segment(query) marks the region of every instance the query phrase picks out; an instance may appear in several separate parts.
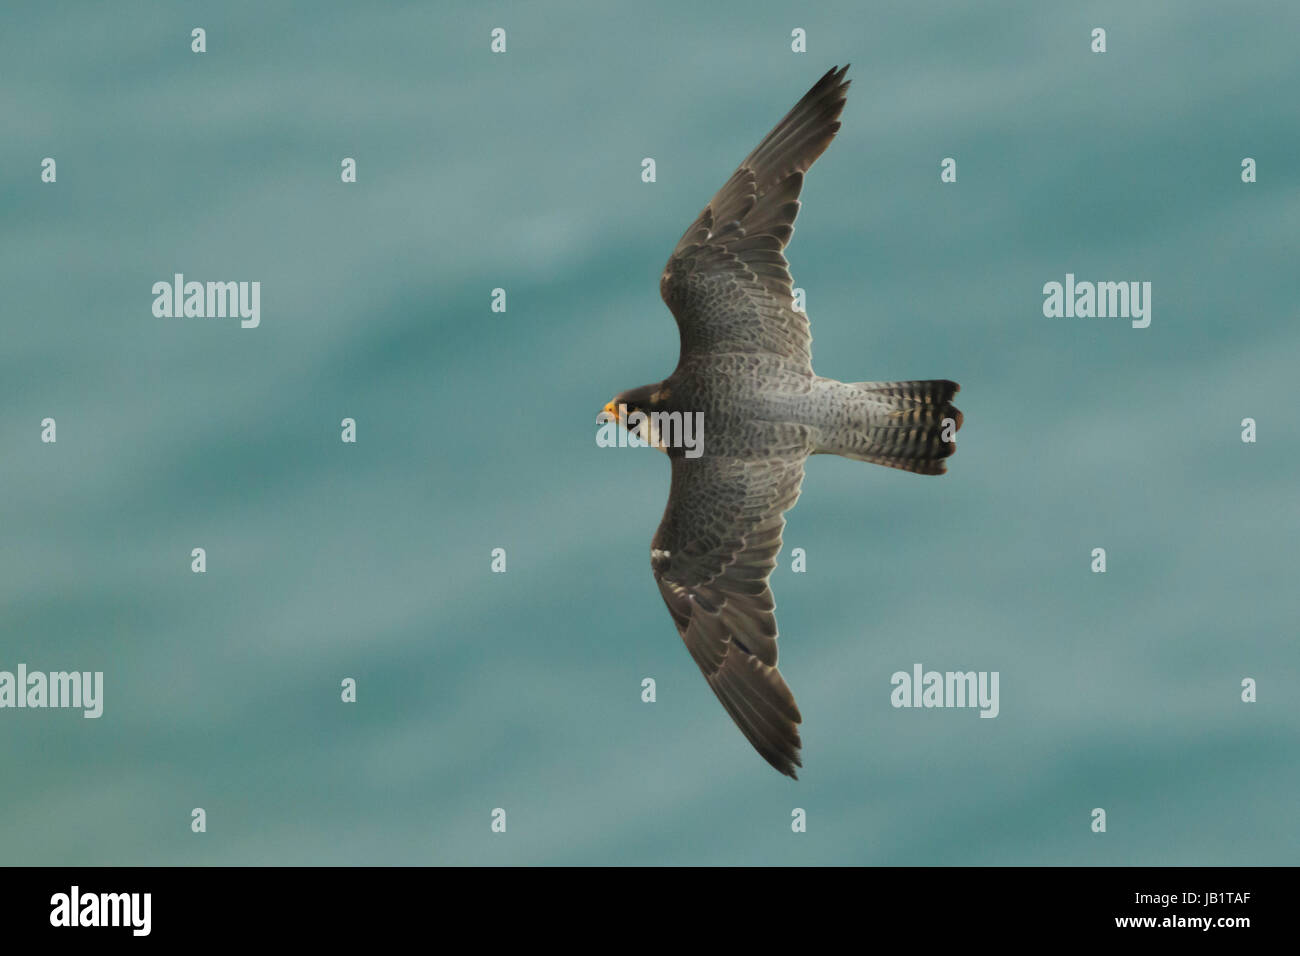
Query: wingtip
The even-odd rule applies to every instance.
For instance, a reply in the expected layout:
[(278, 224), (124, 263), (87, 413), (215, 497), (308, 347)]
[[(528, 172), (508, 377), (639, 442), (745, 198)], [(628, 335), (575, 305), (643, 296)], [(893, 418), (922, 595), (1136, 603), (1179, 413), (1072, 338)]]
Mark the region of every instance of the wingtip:
[(846, 64), (842, 67), (837, 65), (831, 67), (823, 76), (819, 81), (817, 85), (831, 85), (836, 84), (846, 88), (850, 81), (843, 79), (851, 64)]
[(802, 769), (801, 753), (797, 750), (792, 753), (783, 757), (780, 763), (777, 762), (769, 757), (768, 761), (771, 766), (779, 772), (795, 780), (799, 780), (796, 768)]

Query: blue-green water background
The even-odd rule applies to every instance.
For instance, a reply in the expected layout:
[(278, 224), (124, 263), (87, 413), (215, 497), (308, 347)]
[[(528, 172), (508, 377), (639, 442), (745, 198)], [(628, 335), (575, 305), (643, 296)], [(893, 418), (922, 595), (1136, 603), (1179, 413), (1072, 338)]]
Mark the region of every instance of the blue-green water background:
[[(1292, 3), (888, 4), (674, 3), (644, 4), (37, 4), (6, 7), (1, 43), (0, 668), (103, 670), (105, 714), (0, 710), (0, 862), (100, 864), (550, 863), (1295, 864), (1300, 840), (1297, 427), (1300, 7)], [(775, 572), (784, 670), (804, 713), (805, 771), (797, 784), (769, 770), (730, 723), (682, 647), (650, 577), (647, 551), (668, 487), (667, 463), (655, 453), (597, 449), (594, 414), (617, 391), (664, 377), (676, 361), (677, 333), (656, 292), (660, 268), (680, 233), (748, 150), (829, 65), (851, 61), (853, 82), (839, 137), (808, 178), (790, 262), (808, 297), (818, 372), (845, 380), (949, 377), (962, 383), (963, 439), (948, 476), (935, 480), (837, 459), (813, 459), (785, 543), (808, 550), (808, 573)], [(911, 665), (1001, 672), (1001, 715), (892, 709), (888, 676)], [(151, 285), (180, 271), (192, 279), (261, 280), (263, 324), (153, 318)], [(1116, 320), (1043, 318), (1041, 286), (1065, 274), (1154, 283), (1151, 328)], [(508, 29), (508, 54), (489, 54), (489, 30)], [(339, 183), (341, 157), (358, 159), (359, 183)], [(1091, 548), (1108, 549), (1109, 573), (1089, 573)], [(488, 572), (493, 547), (508, 549), (508, 574)], [(958, 184), (938, 182), (944, 156), (958, 159)], [(1107, 28), (1109, 53), (1089, 52), (1092, 27)], [(359, 680), (357, 704), (339, 702), (342, 677)], [(1242, 677), (1258, 679), (1259, 703), (1239, 701)], [(808, 30), (809, 53), (790, 53), (791, 28)], [(207, 548), (208, 573), (190, 573), (190, 549)], [(58, 184), (38, 181), (44, 156), (58, 160)], [(1239, 181), (1243, 156), (1258, 160), (1259, 183)], [(1089, 832), (1091, 808), (1108, 810), (1108, 833)], [(208, 53), (189, 52), (193, 26), (207, 28)], [(45, 416), (58, 419), (57, 445), (38, 441)], [(356, 446), (338, 440), (343, 417), (359, 422)], [(1240, 442), (1242, 418), (1258, 419), (1258, 444)], [(507, 834), (489, 832), (492, 808), (508, 810)], [(208, 833), (190, 833), (191, 808), (207, 810)], [(808, 833), (791, 833), (791, 808), (808, 811)], [(658, 680), (658, 703), (640, 702), (644, 676)], [(658, 182), (640, 182), (642, 157), (657, 159)], [(496, 286), (508, 289), (508, 313), (489, 311)]]

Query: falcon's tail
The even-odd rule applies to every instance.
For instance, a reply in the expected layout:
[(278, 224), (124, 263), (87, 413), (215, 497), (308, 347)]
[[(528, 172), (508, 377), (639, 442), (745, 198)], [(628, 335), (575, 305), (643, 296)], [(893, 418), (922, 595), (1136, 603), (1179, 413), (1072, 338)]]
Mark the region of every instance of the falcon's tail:
[(902, 382), (830, 383), (834, 400), (827, 418), (830, 424), (822, 426), (817, 453), (834, 454), (921, 474), (943, 474), (946, 470), (946, 459), (956, 451), (955, 434), (963, 422), (963, 416), (950, 402), (960, 386), (949, 380)]

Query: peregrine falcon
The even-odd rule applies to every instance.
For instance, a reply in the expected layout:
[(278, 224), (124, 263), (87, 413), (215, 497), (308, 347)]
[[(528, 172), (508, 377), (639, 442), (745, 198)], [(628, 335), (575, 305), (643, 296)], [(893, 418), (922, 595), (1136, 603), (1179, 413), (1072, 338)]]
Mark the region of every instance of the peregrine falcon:
[[(669, 454), (672, 491), (650, 550), (652, 572), (680, 636), (724, 708), (758, 753), (781, 773), (794, 777), (801, 763), (800, 711), (777, 666), (777, 628), (768, 580), (783, 540), (784, 513), (796, 504), (809, 454), (833, 454), (925, 475), (944, 474), (963, 415), (949, 403), (960, 387), (949, 380), (845, 383), (817, 376), (812, 367), (808, 318), (795, 304), (785, 248), (791, 237), (804, 175), (837, 134), (849, 84), (846, 67), (830, 69), (745, 159), (680, 238), (661, 277), (660, 294), (676, 319), (680, 335), (680, 363), (665, 381), (623, 392), (605, 406), (599, 419), (619, 423)], [(703, 415), (703, 452), (690, 458), (649, 425), (674, 413)]]

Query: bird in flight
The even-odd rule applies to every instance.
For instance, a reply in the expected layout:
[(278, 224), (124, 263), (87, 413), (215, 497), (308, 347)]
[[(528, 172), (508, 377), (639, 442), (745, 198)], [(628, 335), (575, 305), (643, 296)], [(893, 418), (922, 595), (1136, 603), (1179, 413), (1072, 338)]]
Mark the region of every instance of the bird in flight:
[[(665, 381), (622, 392), (605, 406), (599, 420), (618, 423), (668, 453), (672, 470), (669, 500), (651, 546), (652, 572), (680, 636), (726, 711), (759, 754), (780, 772), (794, 778), (801, 763), (800, 711), (777, 666), (777, 628), (769, 579), (782, 543), (785, 513), (797, 502), (809, 454), (833, 454), (925, 475), (944, 474), (963, 415), (949, 403), (960, 387), (949, 380), (845, 383), (817, 376), (812, 367), (808, 318), (793, 302), (791, 274), (783, 252), (791, 237), (804, 175), (837, 134), (849, 84), (846, 67), (830, 69), (742, 162), (679, 240), (661, 276), (660, 294), (676, 319), (680, 335), (680, 363)], [(703, 416), (702, 448), (690, 456), (654, 429), (653, 422), (670, 422), (673, 413)]]

